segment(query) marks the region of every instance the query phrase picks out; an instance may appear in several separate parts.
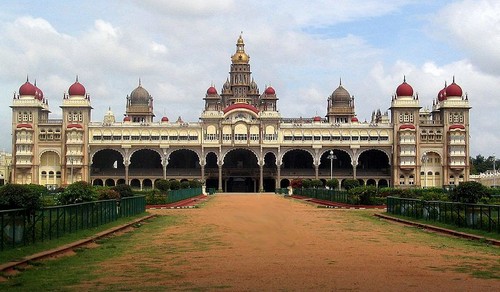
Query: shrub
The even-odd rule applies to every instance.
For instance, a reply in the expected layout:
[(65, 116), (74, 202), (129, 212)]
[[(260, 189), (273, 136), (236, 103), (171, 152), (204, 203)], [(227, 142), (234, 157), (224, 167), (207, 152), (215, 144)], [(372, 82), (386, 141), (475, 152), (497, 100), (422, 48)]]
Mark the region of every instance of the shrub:
[(63, 193), (58, 196), (58, 200), (61, 205), (73, 204), (78, 203), (92, 201), (94, 200), (96, 193), (93, 187), (89, 183), (82, 181), (78, 181), (67, 186)]
[(179, 190), (181, 187), (181, 185), (179, 181), (175, 180), (171, 180), (170, 183), (170, 189), (173, 190)]
[(296, 179), (292, 179), (290, 184), (292, 188), (302, 188), (303, 180), (298, 178)]
[(331, 179), (330, 179), (326, 181), (326, 186), (327, 186), (331, 189), (337, 189), (339, 185), (339, 181), (335, 178)]
[(166, 204), (167, 202), (167, 195), (159, 193), (158, 194), (155, 190), (151, 190), (153, 191), (150, 191), (145, 194), (146, 200), (146, 204), (149, 205), (159, 205)]
[(108, 188), (102, 188), (97, 190), (97, 196), (98, 200), (107, 200), (112, 199), (119, 200), (120, 198), (120, 194), (116, 191), (112, 189)]
[(354, 179), (345, 179), (342, 184), (345, 189), (346, 190), (348, 191), (352, 189), (360, 186), (360, 184), (358, 180)]
[(316, 188), (322, 188), (323, 186), (323, 182), (321, 180), (317, 179), (313, 179), (312, 181), (311, 179), (311, 187)]
[(467, 203), (472, 203), (474, 204), (478, 202), (483, 199), (487, 199), (490, 197), (490, 193), (488, 189), (483, 185), (477, 182), (473, 181), (469, 181), (467, 182), (463, 182), (453, 189), (449, 196), (451, 200), (458, 202)]
[(309, 179), (304, 179), (302, 182), (302, 187), (306, 189), (309, 188), (311, 188), (312, 184), (312, 181)]
[(160, 179), (155, 182), (155, 188), (163, 192), (167, 192), (170, 188), (170, 182), (168, 180), (162, 179)]
[(370, 205), (374, 204), (374, 199), (377, 195), (377, 188), (374, 186), (364, 186), (360, 187), (356, 187), (349, 190), (349, 194), (353, 197), (353, 199), (357, 204), (366, 205)]
[(11, 184), (7, 184), (7, 185), (0, 187), (0, 208), (1, 210), (22, 208), (32, 212), (41, 208), (42, 206), (42, 194), (47, 193), (47, 189), (42, 186), (29, 185)]
[(121, 198), (126, 197), (130, 197), (134, 195), (134, 194), (130, 186), (130, 185), (125, 184), (121, 184), (113, 187), (112, 186), (112, 190), (116, 191), (120, 196)]
[(198, 188), (202, 187), (202, 183), (199, 181), (195, 179), (196, 180), (193, 180), (189, 181), (189, 187), (192, 188)]
[(186, 189), (190, 188), (190, 184), (189, 181), (182, 181), (180, 184), (181, 189)]

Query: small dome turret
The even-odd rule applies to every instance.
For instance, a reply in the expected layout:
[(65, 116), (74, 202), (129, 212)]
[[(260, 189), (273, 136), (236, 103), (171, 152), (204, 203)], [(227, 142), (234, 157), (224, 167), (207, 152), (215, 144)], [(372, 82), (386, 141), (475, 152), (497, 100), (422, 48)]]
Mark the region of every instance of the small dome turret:
[(78, 81), (78, 77), (77, 75), (75, 83), (70, 86), (68, 90), (69, 97), (70, 96), (85, 96), (86, 92), (86, 90), (84, 86)]
[(412, 96), (414, 92), (412, 86), (410, 86), (407, 82), (406, 84), (406, 79), (404, 76), (404, 80), (403, 83), (398, 86), (396, 90), (396, 96), (400, 97), (407, 96), (405, 97)]
[(455, 79), (453, 76), (453, 82), (447, 87), (446, 88), (446, 96), (449, 97), (461, 97), (463, 94), (463, 92), (461, 88), (458, 84), (455, 83)]

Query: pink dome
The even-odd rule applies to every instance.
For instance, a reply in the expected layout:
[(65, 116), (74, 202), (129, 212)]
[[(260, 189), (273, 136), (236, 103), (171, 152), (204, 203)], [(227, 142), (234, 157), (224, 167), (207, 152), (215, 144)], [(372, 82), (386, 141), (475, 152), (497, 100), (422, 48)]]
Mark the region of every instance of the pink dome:
[(76, 96), (85, 96), (86, 92), (86, 90), (84, 86), (80, 83), (77, 80), (75, 83), (70, 86), (68, 90), (68, 94), (71, 96), (75, 95)]
[(265, 93), (265, 94), (270, 95), (274, 95), (275, 93), (275, 91), (273, 87), (270, 86), (266, 88)]
[(163, 118), (162, 116), (161, 122), (168, 122), (169, 121), (168, 117), (164, 116)]
[(396, 95), (399, 96), (413, 96), (413, 89), (404, 79), (404, 82), (397, 87), (396, 91)]
[(207, 90), (207, 94), (210, 95), (212, 95), (217, 94), (217, 91), (215, 87), (214, 86), (210, 86)]
[(32, 84), (28, 81), (25, 82), (19, 89), (19, 95), (23, 96), (24, 95), (36, 96), (37, 94), (37, 88)]
[(131, 120), (132, 119), (128, 116), (124, 117), (123, 121), (126, 122), (130, 122)]
[(313, 121), (316, 122), (320, 122), (321, 121), (321, 117), (317, 116), (315, 116), (314, 118), (313, 116)]
[(461, 97), (463, 93), (461, 87), (454, 82), (453, 83), (449, 85), (446, 89), (446, 96), (448, 97), (452, 96), (456, 96)]
[(356, 117), (352, 117), (351, 120), (351, 122), (359, 122), (358, 118)]

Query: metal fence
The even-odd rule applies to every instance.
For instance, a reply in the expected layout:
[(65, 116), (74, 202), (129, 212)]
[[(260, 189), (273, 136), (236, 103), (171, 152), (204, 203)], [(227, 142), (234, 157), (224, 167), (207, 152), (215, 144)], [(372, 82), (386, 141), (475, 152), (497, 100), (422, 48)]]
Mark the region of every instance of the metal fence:
[(168, 191), (167, 200), (167, 204), (173, 203), (187, 199), (198, 196), (202, 194), (202, 189), (201, 187), (199, 188), (192, 188), (186, 189), (172, 190)]
[(123, 198), (118, 202), (115, 200), (107, 200), (90, 202), (68, 205), (46, 207), (32, 213), (22, 209), (4, 210), (0, 211), (0, 250), (31, 244), (61, 237), (66, 234), (75, 232), (79, 230), (95, 227), (114, 221), (121, 217), (126, 217), (131, 216), (145, 212), (146, 201), (144, 196)]
[(343, 191), (328, 189), (324, 189), (306, 188), (308, 189), (300, 188), (293, 189), (293, 194), (301, 196), (323, 200), (334, 202), (342, 203), (353, 204), (350, 199), (347, 191)]
[(462, 227), (492, 232), (500, 233), (500, 205), (468, 204), (453, 202), (431, 201), (426, 201), (414, 199), (391, 197), (387, 197), (387, 213), (409, 217), (416, 219), (422, 219)]

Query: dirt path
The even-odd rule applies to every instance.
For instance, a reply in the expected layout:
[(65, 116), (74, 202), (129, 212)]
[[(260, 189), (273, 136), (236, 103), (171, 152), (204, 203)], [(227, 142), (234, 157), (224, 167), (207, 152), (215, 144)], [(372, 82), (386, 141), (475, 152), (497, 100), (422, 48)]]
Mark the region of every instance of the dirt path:
[[(216, 195), (203, 208), (184, 210), (154, 210), (156, 214), (180, 216), (180, 223), (144, 236), (144, 243), (129, 254), (103, 262), (100, 267), (107, 273), (94, 281), (85, 283), (84, 287), (109, 288), (114, 284), (138, 290), (160, 289), (171, 290), (279, 291), (500, 291), (500, 281), (490, 276), (499, 277), (500, 262), (498, 250), (456, 240), (375, 219), (370, 215), (377, 211), (322, 209), (300, 202), (274, 195)], [(474, 270), (486, 272), (490, 279), (482, 279), (471, 276)], [(144, 253), (143, 249), (149, 247), (154, 252)]]

